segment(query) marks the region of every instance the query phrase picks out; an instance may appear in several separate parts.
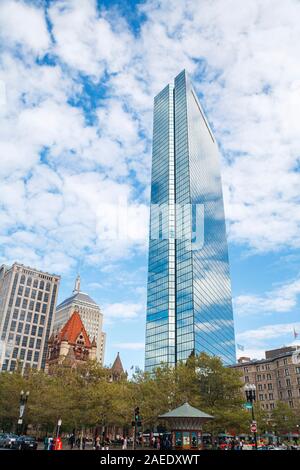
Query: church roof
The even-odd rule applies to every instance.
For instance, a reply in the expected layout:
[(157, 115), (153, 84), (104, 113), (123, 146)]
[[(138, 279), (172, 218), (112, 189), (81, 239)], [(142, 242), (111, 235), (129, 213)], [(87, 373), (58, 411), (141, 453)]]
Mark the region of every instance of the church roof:
[(88, 335), (78, 312), (74, 312), (67, 322), (58, 334), (58, 339), (61, 341), (66, 341), (70, 344), (76, 344), (76, 341), (79, 335), (82, 334), (85, 343), (85, 347), (91, 348), (91, 343)]
[(79, 292), (74, 293), (74, 294), (66, 299), (61, 303), (58, 305), (56, 310), (58, 310), (68, 305), (70, 305), (75, 302), (84, 302), (92, 304), (98, 307), (98, 304), (87, 294), (79, 291)]
[(120, 357), (119, 352), (118, 352), (115, 360), (113, 364), (111, 369), (112, 373), (116, 373), (120, 374), (124, 373), (124, 371), (122, 363)]

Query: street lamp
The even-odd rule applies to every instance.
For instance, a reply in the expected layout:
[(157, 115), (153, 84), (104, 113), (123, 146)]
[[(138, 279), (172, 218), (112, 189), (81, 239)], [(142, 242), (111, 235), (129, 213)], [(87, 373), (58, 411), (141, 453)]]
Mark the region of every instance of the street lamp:
[(60, 437), (59, 436), (60, 430), (60, 428), (62, 424), (62, 420), (63, 419), (59, 418), (57, 423), (57, 427), (56, 438)]
[(29, 396), (30, 392), (28, 391), (25, 393), (22, 389), (20, 393), (19, 407), (19, 411), (18, 428), (18, 434), (20, 435), (22, 431), (23, 419), (25, 411), (26, 404)]
[(257, 451), (257, 431), (255, 418), (254, 411), (254, 407), (253, 403), (255, 402), (256, 398), (256, 388), (255, 384), (249, 384), (247, 383), (244, 388), (246, 396), (247, 402), (251, 403), (252, 417), (252, 423), (254, 436), (255, 448)]

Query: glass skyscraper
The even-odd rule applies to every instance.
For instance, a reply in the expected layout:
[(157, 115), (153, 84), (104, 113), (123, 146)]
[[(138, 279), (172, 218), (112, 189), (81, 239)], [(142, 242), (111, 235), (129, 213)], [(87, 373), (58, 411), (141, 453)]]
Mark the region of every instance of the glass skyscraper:
[(225, 364), (235, 363), (235, 346), (230, 277), (218, 147), (191, 83), (184, 70), (175, 79), (174, 85), (168, 85), (154, 98), (154, 118), (149, 253), (146, 340), (145, 369), (149, 371), (163, 362), (173, 366), (179, 361), (187, 359), (192, 352), (203, 352), (220, 357)]

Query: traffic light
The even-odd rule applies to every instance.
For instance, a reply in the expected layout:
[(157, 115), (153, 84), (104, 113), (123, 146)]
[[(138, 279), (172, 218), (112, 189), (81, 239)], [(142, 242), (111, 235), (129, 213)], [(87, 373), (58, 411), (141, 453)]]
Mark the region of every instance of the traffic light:
[(135, 418), (135, 422), (136, 426), (140, 427), (142, 424), (139, 408), (140, 407), (136, 407), (134, 411), (135, 413), (134, 412)]

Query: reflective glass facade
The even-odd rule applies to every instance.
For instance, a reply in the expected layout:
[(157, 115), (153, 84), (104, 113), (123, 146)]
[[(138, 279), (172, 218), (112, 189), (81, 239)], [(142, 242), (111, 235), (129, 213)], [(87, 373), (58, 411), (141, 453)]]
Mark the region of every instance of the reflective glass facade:
[[(178, 361), (187, 359), (192, 351), (199, 352), (204, 351), (209, 354), (219, 356), (225, 364), (235, 363), (235, 345), (229, 267), (218, 148), (213, 135), (204, 115), (194, 90), (184, 70), (176, 77), (174, 86), (169, 85), (156, 96), (154, 102), (154, 118), (149, 255), (145, 369), (150, 370), (164, 361), (173, 366)], [(196, 238), (201, 224), (202, 243)]]

